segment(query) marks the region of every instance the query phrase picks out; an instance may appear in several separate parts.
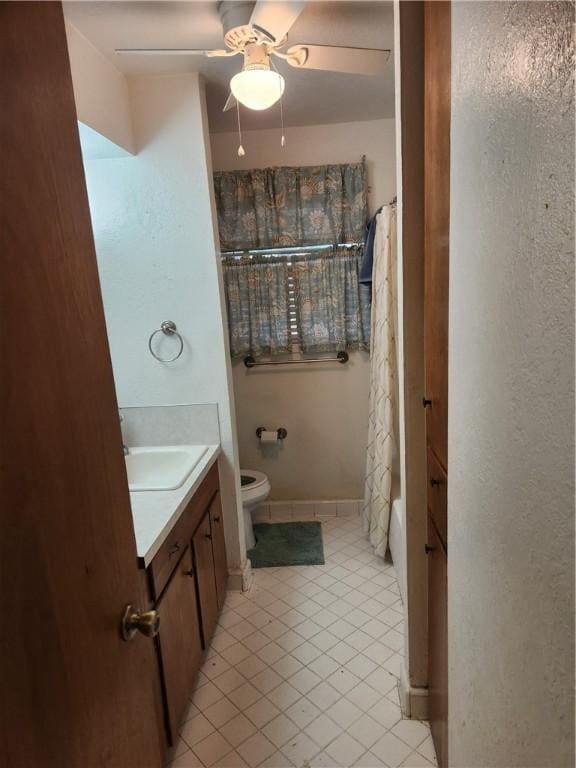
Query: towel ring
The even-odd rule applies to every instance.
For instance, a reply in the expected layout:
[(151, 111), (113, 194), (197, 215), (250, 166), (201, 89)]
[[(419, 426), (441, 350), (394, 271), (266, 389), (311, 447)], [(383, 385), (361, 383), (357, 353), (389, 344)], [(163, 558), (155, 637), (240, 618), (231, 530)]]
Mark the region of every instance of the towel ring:
[[(182, 355), (184, 343), (182, 337), (177, 331), (177, 326), (172, 320), (162, 321), (160, 328), (152, 332), (149, 338), (148, 347), (151, 354), (155, 359), (162, 363), (170, 363), (175, 361)], [(162, 333), (168, 336), (176, 336), (180, 345), (178, 353), (173, 357), (168, 359), (164, 359), (160, 357), (153, 351), (152, 344), (154, 338), (158, 333)]]

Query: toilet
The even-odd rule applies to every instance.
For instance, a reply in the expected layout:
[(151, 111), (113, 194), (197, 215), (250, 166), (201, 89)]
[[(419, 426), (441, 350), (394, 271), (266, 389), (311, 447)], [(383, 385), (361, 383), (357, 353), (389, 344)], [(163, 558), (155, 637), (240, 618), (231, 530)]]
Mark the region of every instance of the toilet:
[(251, 514), (253, 509), (267, 498), (271, 489), (268, 477), (263, 473), (259, 471), (246, 469), (241, 469), (241, 491), (244, 519), (246, 546), (247, 549), (254, 547), (255, 543), (252, 518)]

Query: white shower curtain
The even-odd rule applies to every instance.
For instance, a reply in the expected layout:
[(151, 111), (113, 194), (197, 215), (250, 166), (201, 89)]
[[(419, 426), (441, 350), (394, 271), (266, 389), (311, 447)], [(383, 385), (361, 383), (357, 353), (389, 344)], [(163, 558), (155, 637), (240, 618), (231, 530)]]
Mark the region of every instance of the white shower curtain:
[(377, 217), (373, 257), (372, 290), (370, 390), (369, 401), (369, 425), (363, 515), (364, 528), (368, 535), (377, 555), (384, 556), (387, 548), (390, 512), (393, 464), (396, 454), (394, 419), (397, 374), (395, 340), (396, 294), (396, 206), (385, 206)]

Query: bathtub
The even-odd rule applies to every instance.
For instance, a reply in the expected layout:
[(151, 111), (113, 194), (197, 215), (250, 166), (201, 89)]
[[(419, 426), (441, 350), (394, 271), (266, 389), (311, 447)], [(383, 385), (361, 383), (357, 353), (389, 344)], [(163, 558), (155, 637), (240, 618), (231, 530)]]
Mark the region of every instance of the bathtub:
[(397, 498), (392, 501), (389, 531), (389, 547), (397, 577), (403, 603), (406, 604), (406, 594), (407, 590), (406, 573), (406, 540), (404, 506), (402, 499)]

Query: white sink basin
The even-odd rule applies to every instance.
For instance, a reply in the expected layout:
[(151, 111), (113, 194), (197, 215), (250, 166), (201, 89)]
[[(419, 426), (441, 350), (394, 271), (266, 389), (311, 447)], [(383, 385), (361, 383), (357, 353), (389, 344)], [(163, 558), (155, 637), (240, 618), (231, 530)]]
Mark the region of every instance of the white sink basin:
[(207, 451), (207, 446), (180, 446), (133, 447), (129, 449), (129, 454), (125, 456), (129, 487), (130, 491), (174, 490), (181, 486)]

